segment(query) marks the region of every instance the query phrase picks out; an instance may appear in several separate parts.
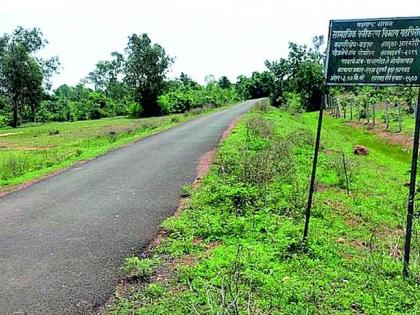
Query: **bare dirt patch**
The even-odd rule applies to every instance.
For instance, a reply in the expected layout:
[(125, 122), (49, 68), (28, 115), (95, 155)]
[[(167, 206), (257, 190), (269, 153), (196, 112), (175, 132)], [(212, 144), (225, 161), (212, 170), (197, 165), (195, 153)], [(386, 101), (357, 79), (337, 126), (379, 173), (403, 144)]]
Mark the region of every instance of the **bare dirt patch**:
[(15, 147), (12, 149), (16, 150), (27, 151), (31, 151), (46, 150), (51, 148), (54, 146), (25, 146), (23, 147)]
[(204, 177), (209, 171), (215, 155), (216, 150), (214, 149), (206, 153), (200, 158), (199, 163), (197, 167), (197, 179), (200, 179)]
[(1, 144), (0, 145), (0, 149), (8, 150), (27, 151), (31, 151), (46, 150), (54, 147), (53, 145), (39, 146), (17, 146), (16, 144), (10, 143), (3, 143)]
[(0, 137), (12, 136), (13, 135), (22, 134), (22, 132), (17, 132), (13, 133), (8, 133), (0, 134)]
[(240, 119), (242, 117), (239, 117), (237, 118), (233, 121), (232, 121), (228, 127), (224, 132), (222, 136), (222, 139), (226, 139), (231, 133), (234, 128)]

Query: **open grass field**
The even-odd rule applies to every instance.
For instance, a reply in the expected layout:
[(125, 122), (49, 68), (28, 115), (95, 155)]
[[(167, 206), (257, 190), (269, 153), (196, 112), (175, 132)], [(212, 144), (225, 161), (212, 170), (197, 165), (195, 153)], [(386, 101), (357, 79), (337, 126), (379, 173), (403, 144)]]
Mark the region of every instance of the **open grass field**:
[(71, 122), (61, 122), (41, 124), (27, 124), (15, 129), (11, 128), (0, 128), (0, 192), (9, 190), (16, 186), (71, 166), (80, 161), (92, 159), (113, 149), (194, 118), (198, 114), (204, 114), (211, 110), (204, 110), (189, 114), (176, 114), (154, 118), (136, 119), (121, 117)]
[[(163, 222), (163, 236), (146, 256), (128, 258), (126, 265), (128, 279), (118, 288), (116, 302), (106, 310), (111, 314), (368, 314), (420, 314), (420, 235), (417, 209), (413, 241), (410, 279), (402, 278), (402, 255), (410, 163), (410, 151), (400, 146), (393, 145), (365, 130), (352, 127), (340, 120), (327, 116), (324, 122), (317, 185), (307, 247), (301, 245), (305, 207), (311, 164), (313, 141), (317, 120), (317, 113), (294, 115), (274, 109), (253, 111), (240, 122), (231, 135), (221, 146), (212, 169), (198, 188), (190, 188), (191, 195), (179, 214)], [(365, 145), (369, 150), (369, 156), (353, 156), (353, 149), (356, 144)]]

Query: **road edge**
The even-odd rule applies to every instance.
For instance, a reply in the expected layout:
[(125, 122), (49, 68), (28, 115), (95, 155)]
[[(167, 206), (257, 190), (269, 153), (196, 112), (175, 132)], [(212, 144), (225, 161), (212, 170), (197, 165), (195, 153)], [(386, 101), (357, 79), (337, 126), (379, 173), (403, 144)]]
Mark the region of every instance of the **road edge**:
[[(201, 184), (202, 180), (209, 172), (212, 166), (217, 153), (218, 149), (225, 139), (229, 137), (233, 130), (242, 119), (246, 113), (240, 115), (230, 122), (229, 126), (226, 128), (215, 147), (205, 153), (199, 158), (196, 170), (196, 176), (191, 185), (196, 190)], [(105, 303), (94, 308), (95, 315), (104, 315), (108, 314), (107, 311), (116, 301), (118, 297), (123, 293), (126, 286), (131, 280), (129, 279), (129, 275), (124, 275), (119, 280), (115, 287), (115, 290)], [(166, 234), (163, 228), (159, 227), (157, 234), (144, 246), (138, 252), (137, 257), (144, 258), (150, 257), (153, 251), (165, 238)], [(187, 208), (190, 200), (190, 195), (185, 196), (180, 195), (178, 205), (173, 211), (171, 217), (177, 217), (183, 210)]]
[(149, 138), (154, 136), (182, 126), (185, 124), (209, 115), (221, 112), (228, 109), (239, 105), (246, 101), (241, 101), (218, 108), (212, 111), (194, 116), (184, 121), (174, 125), (167, 127), (161, 129), (146, 135), (133, 140), (111, 149), (92, 158), (84, 160), (77, 161), (70, 165), (64, 167), (55, 171), (46, 174), (38, 178), (13, 186), (8, 187), (3, 190), (0, 189), (0, 198), (4, 197), (22, 190), (43, 181), (71, 170), (85, 164), (93, 161), (104, 156), (113, 152), (127, 147), (135, 144)]

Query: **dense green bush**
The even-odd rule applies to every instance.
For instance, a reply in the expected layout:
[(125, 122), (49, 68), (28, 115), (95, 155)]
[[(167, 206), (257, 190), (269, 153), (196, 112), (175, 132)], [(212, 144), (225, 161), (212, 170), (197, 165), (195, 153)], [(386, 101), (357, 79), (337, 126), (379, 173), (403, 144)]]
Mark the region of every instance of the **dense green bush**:
[(158, 103), (163, 114), (181, 113), (190, 111), (197, 108), (206, 107), (218, 107), (224, 104), (232, 103), (238, 99), (238, 96), (236, 92), (233, 88), (221, 88), (220, 85), (212, 82), (205, 86), (193, 85), (195, 86), (187, 85), (175, 85), (167, 92), (158, 98)]
[(138, 117), (140, 116), (143, 110), (142, 106), (138, 103), (133, 101), (134, 102), (130, 102), (127, 106), (127, 110), (129, 117), (133, 118)]
[(142, 111), (141, 106), (128, 97), (117, 99), (113, 99), (106, 96), (103, 92), (91, 90), (81, 86), (73, 87), (62, 86), (56, 90), (52, 96), (41, 102), (36, 116), (38, 122), (61, 121), (71, 121), (95, 119), (118, 116), (131, 115), (136, 118)]
[(4, 115), (0, 114), (0, 128), (8, 126), (10, 122), (10, 118)]
[(241, 97), (243, 99), (255, 99), (265, 97), (269, 97), (272, 92), (274, 85), (274, 80), (275, 78), (272, 72), (268, 71), (260, 72), (253, 72), (250, 78), (243, 75), (239, 76), (237, 82), (235, 86), (237, 92)]
[(305, 111), (304, 103), (302, 99), (301, 94), (294, 92), (287, 92), (284, 97), (285, 101), (285, 106), (287, 110), (291, 113), (301, 113)]
[(324, 86), (324, 67), (325, 55), (322, 51), (322, 47), (324, 43), (324, 36), (317, 36), (313, 38), (312, 47), (309, 48), (305, 45), (299, 45), (295, 43), (289, 43), (289, 52), (287, 58), (281, 58), (275, 61), (266, 61), (265, 65), (270, 70), (274, 77), (274, 81), (271, 91), (271, 101), (274, 106), (284, 106), (286, 103), (286, 93), (299, 93), (303, 103), (303, 106), (306, 111), (314, 111), (320, 108)]
[(163, 114), (182, 113), (188, 111), (192, 108), (194, 99), (193, 98), (193, 90), (184, 88), (175, 90), (162, 95), (158, 99), (158, 103), (160, 107)]

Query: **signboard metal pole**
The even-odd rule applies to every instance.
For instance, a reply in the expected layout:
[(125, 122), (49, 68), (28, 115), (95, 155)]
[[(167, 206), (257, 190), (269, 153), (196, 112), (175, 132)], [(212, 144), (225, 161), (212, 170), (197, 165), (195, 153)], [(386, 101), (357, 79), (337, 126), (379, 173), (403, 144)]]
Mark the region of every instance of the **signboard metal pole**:
[(303, 244), (306, 244), (308, 235), (310, 217), (314, 191), (316, 175), (317, 164), (319, 152), (321, 134), (323, 115), (324, 105), (328, 100), (328, 92), (326, 92), (324, 96), (324, 100), (321, 104), (319, 112), (318, 123), (316, 136), (314, 152), (313, 159), (311, 179), (309, 189), (308, 201), (307, 204), (305, 218), (305, 224), (303, 238)]
[[(358, 19), (348, 20), (330, 20), (326, 66), (326, 86), (365, 86), (420, 86), (420, 17), (400, 17), (395, 18)], [(404, 277), (409, 276), (409, 268), (410, 250), (414, 216), (414, 199), (416, 192), (417, 161), (419, 153), (420, 121), (420, 95), (418, 95), (415, 119), (415, 125), (408, 204), (403, 273)], [(370, 103), (366, 100), (361, 100), (368, 127), (370, 123)], [(397, 102), (398, 118), (398, 132), (402, 132), (402, 123), (401, 102)], [(373, 125), (376, 121), (375, 109), (373, 104), (372, 113)], [(388, 112), (389, 102), (387, 102), (387, 128), (389, 128), (389, 117)], [(361, 115), (358, 104), (358, 122)], [(310, 204), (306, 212), (310, 211)]]
[(413, 222), (414, 210), (414, 200), (416, 192), (416, 186), (417, 164), (419, 147), (420, 127), (420, 93), (419, 93), (417, 106), (416, 109), (416, 115), (414, 137), (412, 157), (411, 171), (410, 186), (408, 202), (407, 221), (406, 227), (405, 246), (404, 254), (403, 273), (404, 277), (409, 277), (409, 266), (411, 243)]

